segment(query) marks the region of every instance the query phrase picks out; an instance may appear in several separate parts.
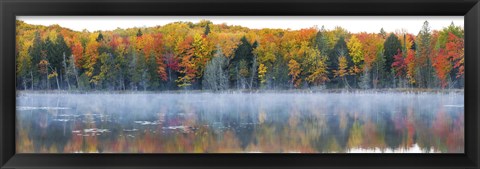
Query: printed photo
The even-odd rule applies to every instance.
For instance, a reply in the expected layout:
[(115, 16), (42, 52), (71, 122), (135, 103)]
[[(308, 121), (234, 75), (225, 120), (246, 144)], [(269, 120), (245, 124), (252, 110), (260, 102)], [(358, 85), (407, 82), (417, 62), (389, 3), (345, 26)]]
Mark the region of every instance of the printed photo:
[(461, 153), (465, 153), (464, 118), (464, 16), (16, 16), (16, 153)]

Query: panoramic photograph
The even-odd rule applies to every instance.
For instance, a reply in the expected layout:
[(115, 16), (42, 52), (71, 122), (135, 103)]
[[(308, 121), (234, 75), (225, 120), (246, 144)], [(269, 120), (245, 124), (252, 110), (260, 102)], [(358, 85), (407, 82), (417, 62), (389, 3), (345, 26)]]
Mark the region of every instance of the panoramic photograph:
[(16, 131), (16, 153), (465, 153), (464, 118), (464, 16), (16, 16)]

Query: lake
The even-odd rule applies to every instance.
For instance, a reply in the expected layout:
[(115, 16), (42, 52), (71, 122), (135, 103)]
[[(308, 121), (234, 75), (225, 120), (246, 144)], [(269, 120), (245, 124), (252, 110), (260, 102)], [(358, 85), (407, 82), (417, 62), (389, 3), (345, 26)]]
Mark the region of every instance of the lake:
[(318, 93), (192, 93), (120, 94), (48, 94), (21, 92), (17, 97), (16, 146), (17, 153), (255, 153), (259, 152), (272, 153), (464, 153), (464, 97), (463, 93)]

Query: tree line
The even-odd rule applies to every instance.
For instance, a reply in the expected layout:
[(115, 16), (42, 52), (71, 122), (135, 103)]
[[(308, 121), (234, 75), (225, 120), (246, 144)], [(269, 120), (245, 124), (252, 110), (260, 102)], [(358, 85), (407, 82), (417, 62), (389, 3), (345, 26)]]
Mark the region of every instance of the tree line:
[(352, 33), (340, 27), (330, 30), (314, 27), (299, 30), (279, 29), (252, 29), (224, 24), (214, 24), (206, 19), (197, 23), (187, 22), (176, 22), (161, 26), (123, 29), (118, 29), (111, 31), (75, 31), (55, 25), (48, 26), (32, 25), (17, 20), (16, 57), (16, 77), (17, 89), (24, 90), (168, 90), (191, 89), (195, 90), (262, 89), (304, 89), (308, 88), (329, 89), (345, 88), (350, 89), (406, 88), (464, 88), (464, 28), (452, 24), (440, 30), (430, 30), (429, 24), (426, 20), (416, 36), (404, 30), (386, 33), (381, 27), (378, 33)]

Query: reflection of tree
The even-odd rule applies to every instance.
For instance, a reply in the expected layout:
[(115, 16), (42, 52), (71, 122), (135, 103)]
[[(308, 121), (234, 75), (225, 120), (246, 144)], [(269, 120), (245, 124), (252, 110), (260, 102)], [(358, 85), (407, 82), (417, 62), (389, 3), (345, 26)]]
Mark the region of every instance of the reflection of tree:
[(443, 152), (447, 152), (448, 150), (447, 149), (446, 140), (449, 135), (451, 126), (451, 120), (447, 114), (444, 109), (444, 107), (441, 107), (436, 115), (432, 125), (432, 131), (434, 138), (433, 142), (435, 149), (437, 149)]
[(16, 148), (16, 152), (19, 153), (25, 153), (34, 152), (34, 149), (32, 140), (28, 137), (28, 132), (29, 134), (28, 128), (26, 128), (20, 127), (17, 131), (18, 135), (17, 133), (16, 144), (17, 144)]
[[(318, 139), (313, 141), (312, 144), (318, 152), (333, 152), (331, 151), (340, 152), (345, 152), (346, 150), (348, 140), (350, 132), (350, 129), (352, 125), (354, 120), (351, 116), (346, 113), (339, 113), (338, 117), (333, 115), (324, 117), (323, 116), (325, 123), (321, 129), (322, 131)], [(337, 150), (332, 150), (333, 142), (335, 140), (335, 144), (339, 146), (340, 150), (336, 151)]]
[[(439, 107), (418, 108), (418, 100), (412, 99), (404, 103), (392, 102), (394, 106), (374, 107), (363, 106), (364, 101), (344, 102), (340, 101), (338, 105), (327, 105), (328, 99), (322, 98), (313, 104), (309, 102), (311, 96), (306, 95), (280, 103), (284, 106), (272, 106), (268, 99), (263, 98), (249, 102), (249, 106), (229, 106), (223, 105), (221, 110), (208, 107), (208, 101), (199, 105), (186, 99), (179, 102), (161, 102), (157, 108), (139, 108), (136, 114), (129, 112), (137, 109), (127, 109), (128, 113), (113, 115), (113, 122), (105, 117), (99, 118), (97, 114), (110, 114), (111, 109), (91, 111), (73, 121), (65, 122), (54, 121), (62, 111), (54, 111), (34, 110), (38, 112), (23, 113), (17, 124), (17, 152), (44, 152), (48, 153), (63, 152), (108, 152), (131, 153), (160, 153), (249, 152), (347, 152), (354, 149), (380, 150), (382, 152), (393, 150), (399, 151), (408, 150), (417, 145), (422, 151), (464, 152), (464, 122), (463, 109), (446, 107), (441, 104), (435, 104)], [(132, 119), (155, 119), (160, 124), (150, 125), (131, 124)], [(97, 135), (83, 129), (108, 128), (110, 132)], [(139, 129), (133, 132), (124, 129)], [(239, 101), (244, 101), (250, 99), (243, 98)], [(356, 107), (347, 105), (360, 105)]]
[[(402, 133), (395, 125), (400, 119), (401, 121), (401, 116), (399, 115), (393, 115), (389, 113), (385, 113), (384, 116), (383, 120), (385, 120), (385, 142), (388, 147), (392, 149), (396, 149), (399, 148), (402, 142)], [(400, 113), (402, 112), (398, 112), (396, 113)]]
[(248, 146), (245, 150), (245, 151), (256, 152), (260, 151), (263, 152), (271, 152), (277, 150), (278, 152), (278, 147), (282, 147), (281, 146), (285, 140), (278, 136), (280, 136), (279, 130), (281, 129), (281, 126), (276, 126), (275, 124), (271, 123), (265, 123), (255, 128), (254, 137), (256, 138), (256, 142), (253, 144), (248, 145)]
[(382, 150), (386, 148), (384, 134), (379, 132), (377, 126), (370, 120), (369, 120), (364, 124), (363, 129), (363, 136), (364, 134), (362, 146), (365, 148), (372, 149), (378, 148)]
[(341, 148), (337, 141), (338, 140), (334, 138), (336, 137), (332, 137), (332, 139), (331, 137), (327, 143), (327, 147), (326, 152), (343, 152), (343, 148)]
[(254, 141), (254, 127), (251, 125), (249, 125), (254, 123), (254, 122), (251, 116), (246, 116), (248, 117), (244, 117), (243, 120), (240, 120), (240, 124), (236, 123), (235, 123), (231, 126), (238, 129), (235, 131), (235, 135), (237, 135), (240, 142), (241, 148), (244, 149), (250, 144)]
[(464, 116), (462, 112), (458, 112), (459, 115), (454, 119), (453, 124), (452, 130), (447, 137), (446, 143), (448, 148), (449, 152), (463, 152), (464, 148)]
[(361, 145), (363, 141), (363, 127), (358, 120), (355, 120), (352, 127), (350, 131), (350, 134), (347, 145), (348, 145), (349, 148), (359, 148)]
[(410, 107), (408, 108), (406, 126), (407, 133), (406, 137), (407, 136), (405, 143), (405, 147), (413, 147), (413, 145), (415, 141), (414, 139), (415, 135), (415, 129), (414, 116), (414, 112), (412, 107)]
[(84, 142), (83, 133), (83, 128), (82, 124), (77, 122), (72, 125), (74, 126), (73, 129), (75, 131), (81, 131), (76, 134), (71, 136), (71, 138), (67, 144), (65, 145), (64, 152), (77, 152), (83, 150), (83, 140)]

